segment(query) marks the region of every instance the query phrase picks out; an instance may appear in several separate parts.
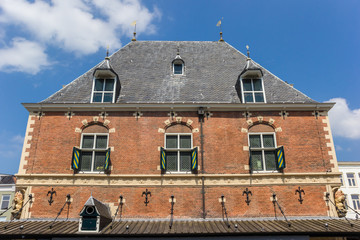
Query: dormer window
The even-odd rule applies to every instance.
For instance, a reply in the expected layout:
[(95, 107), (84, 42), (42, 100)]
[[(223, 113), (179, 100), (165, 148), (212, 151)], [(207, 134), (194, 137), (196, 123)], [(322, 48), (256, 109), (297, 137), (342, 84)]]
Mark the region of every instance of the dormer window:
[(263, 82), (261, 78), (247, 78), (245, 79), (241, 79), (242, 87), (242, 98), (244, 103), (262, 103), (266, 102), (265, 99), (264, 89)]
[(107, 79), (96, 78), (94, 81), (93, 87), (92, 102), (106, 103), (110, 102), (110, 103), (114, 102), (115, 94), (115, 79), (111, 78), (110, 79), (106, 78)]
[(183, 64), (175, 63), (174, 64), (174, 74), (183, 74)]

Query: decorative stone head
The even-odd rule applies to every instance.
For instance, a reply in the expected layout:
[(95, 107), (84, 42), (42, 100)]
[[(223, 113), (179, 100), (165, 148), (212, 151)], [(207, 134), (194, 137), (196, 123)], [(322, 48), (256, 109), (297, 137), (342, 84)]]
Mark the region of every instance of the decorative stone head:
[(25, 190), (20, 190), (15, 193), (14, 198), (12, 202), (12, 206), (13, 210), (11, 212), (14, 218), (20, 219), (21, 212), (19, 212), (21, 209), (23, 205), (24, 199)]

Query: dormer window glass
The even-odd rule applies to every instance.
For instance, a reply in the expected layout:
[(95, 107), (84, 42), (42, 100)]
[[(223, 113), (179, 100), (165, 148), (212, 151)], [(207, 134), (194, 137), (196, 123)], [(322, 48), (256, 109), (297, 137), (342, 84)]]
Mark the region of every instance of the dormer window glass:
[(102, 103), (111, 102), (109, 103), (114, 102), (114, 98), (115, 94), (114, 92), (115, 88), (115, 79), (103, 79), (97, 78), (96, 80), (95, 78), (93, 90), (92, 102), (98, 102)]
[(174, 63), (174, 74), (183, 74), (183, 64), (179, 63)]
[(265, 102), (264, 90), (263, 83), (262, 79), (254, 78), (255, 79), (251, 78), (246, 79), (242, 79), (242, 92), (243, 96), (242, 96), (245, 103), (261, 103)]

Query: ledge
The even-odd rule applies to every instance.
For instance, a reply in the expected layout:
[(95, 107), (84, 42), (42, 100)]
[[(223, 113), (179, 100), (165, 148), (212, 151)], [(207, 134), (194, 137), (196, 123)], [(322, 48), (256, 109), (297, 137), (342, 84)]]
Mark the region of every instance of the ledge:
[(252, 174), (176, 174), (154, 175), (122, 175), (90, 174), (17, 174), (17, 186), (47, 186), (51, 185), (68, 186), (81, 186), (85, 185), (102, 186), (201, 186), (203, 176), (205, 186), (245, 186), (296, 185), (302, 184), (311, 185), (326, 185), (328, 184), (341, 186), (339, 177), (340, 173), (322, 173), (274, 173)]
[(56, 103), (52, 104), (46, 103), (21, 103), (29, 112), (44, 111), (105, 111), (109, 112), (114, 111), (167, 111), (170, 109), (178, 111), (196, 111), (201, 107), (209, 109), (213, 111), (263, 111), (282, 110), (313, 111), (328, 111), (333, 107), (335, 103), (291, 103), (286, 102), (282, 103), (245, 103), (247, 104), (239, 103), (90, 103), (85, 103), (81, 104), (77, 103)]

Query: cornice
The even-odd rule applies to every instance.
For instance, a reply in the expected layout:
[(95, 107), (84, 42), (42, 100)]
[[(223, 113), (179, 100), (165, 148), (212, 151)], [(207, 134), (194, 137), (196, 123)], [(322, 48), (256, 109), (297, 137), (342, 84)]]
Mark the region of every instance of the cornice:
[(196, 111), (201, 107), (214, 111), (263, 111), (281, 110), (312, 111), (328, 111), (333, 107), (335, 103), (258, 103), (248, 103), (244, 104), (240, 103), (133, 103), (129, 104), (111, 103), (52, 103), (54, 104), (46, 103), (21, 103), (29, 112), (46, 111), (105, 111), (109, 112), (114, 111), (132, 111), (136, 110), (149, 111), (165, 111), (172, 109), (178, 111)]
[(202, 186), (202, 177), (206, 186), (249, 186), (290, 185), (323, 185), (327, 184), (336, 185), (340, 185), (339, 173), (289, 173), (285, 174), (281, 173), (264, 173), (262, 174), (200, 174), (196, 175), (192, 174), (176, 174), (154, 175), (121, 175), (89, 174), (21, 174), (17, 175), (17, 186), (70, 186), (82, 186), (86, 185), (90, 186), (120, 186), (124, 187), (141, 186)]

